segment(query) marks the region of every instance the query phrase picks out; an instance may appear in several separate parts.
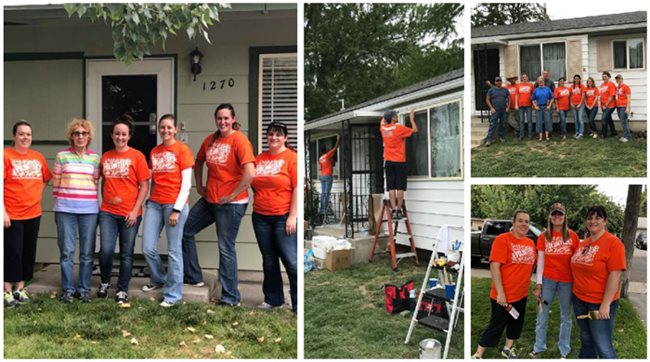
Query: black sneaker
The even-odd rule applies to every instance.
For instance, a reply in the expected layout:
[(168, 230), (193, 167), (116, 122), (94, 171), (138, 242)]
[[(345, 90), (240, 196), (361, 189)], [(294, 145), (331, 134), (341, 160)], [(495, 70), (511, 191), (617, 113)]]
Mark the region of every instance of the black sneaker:
[(13, 293), (9, 292), (6, 291), (4, 294), (4, 308), (13, 308), (17, 306), (19, 302), (15, 299)]
[(184, 284), (190, 285), (196, 287), (201, 287), (205, 286), (205, 283), (203, 281), (195, 282), (185, 281)]
[(118, 304), (128, 303), (128, 296), (126, 292), (124, 291), (118, 291), (116, 294), (115, 299)]
[(219, 301), (218, 305), (222, 306), (231, 307), (240, 307), (241, 305), (241, 303), (230, 303), (222, 301)]
[(91, 302), (92, 298), (91, 300), (90, 292), (81, 292), (79, 298), (81, 302), (87, 303)]
[(64, 292), (62, 296), (60, 298), (60, 302), (63, 303), (69, 303), (73, 302), (74, 297), (74, 293), (72, 292)]
[(154, 290), (162, 288), (162, 285), (154, 284), (150, 283), (145, 285), (140, 289), (145, 292), (149, 292)]
[(404, 218), (404, 216), (401, 209), (398, 209), (396, 213), (396, 219), (400, 219)]
[(395, 220), (397, 217), (397, 213), (396, 215), (397, 210), (393, 209), (391, 209), (391, 219)]
[(97, 297), (100, 298), (107, 298), (108, 292), (108, 291), (110, 284), (108, 283), (101, 283), (99, 288), (97, 292)]

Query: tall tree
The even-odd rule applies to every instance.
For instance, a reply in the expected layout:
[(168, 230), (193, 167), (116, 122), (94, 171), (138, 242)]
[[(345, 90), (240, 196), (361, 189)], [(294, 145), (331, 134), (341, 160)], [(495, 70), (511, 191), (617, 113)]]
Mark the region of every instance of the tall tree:
[(642, 194), (641, 198), (640, 213), (639, 217), (647, 217), (647, 187), (645, 187)]
[(642, 189), (642, 185), (629, 185), (624, 219), (623, 230), (621, 238), (625, 246), (626, 264), (626, 269), (621, 278), (621, 297), (626, 297), (629, 284), (629, 275), (632, 268), (633, 256), (635, 249), (635, 242), (641, 201)]
[(471, 19), (471, 23), (472, 27), (481, 27), (540, 21), (549, 21), (545, 5), (541, 3), (480, 3), (472, 10)]
[(457, 38), (456, 24), (462, 14), (463, 4), (340, 4), (305, 4), (305, 48), (305, 119), (310, 120), (340, 110), (343, 101), (346, 107), (352, 106), (399, 88), (463, 66), (462, 40)]

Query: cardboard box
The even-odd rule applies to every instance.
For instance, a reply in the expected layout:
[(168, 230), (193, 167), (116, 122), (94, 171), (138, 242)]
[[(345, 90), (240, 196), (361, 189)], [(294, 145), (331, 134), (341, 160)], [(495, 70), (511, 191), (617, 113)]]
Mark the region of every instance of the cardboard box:
[(326, 262), (325, 265), (328, 270), (333, 271), (351, 268), (352, 249), (344, 249), (342, 250), (330, 250), (327, 254)]
[(368, 205), (369, 227), (369, 234), (374, 235), (376, 232), (377, 223), (381, 222), (383, 215), (381, 215), (381, 212), (383, 204), (383, 194), (373, 194), (368, 196)]

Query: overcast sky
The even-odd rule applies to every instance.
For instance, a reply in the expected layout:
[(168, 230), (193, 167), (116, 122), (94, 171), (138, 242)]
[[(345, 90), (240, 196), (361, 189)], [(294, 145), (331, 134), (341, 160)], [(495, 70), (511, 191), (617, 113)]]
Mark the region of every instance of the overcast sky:
[(625, 206), (627, 198), (628, 184), (619, 181), (619, 182), (612, 180), (608, 180), (600, 183), (597, 187), (598, 190), (604, 193), (609, 196), (611, 200), (623, 206)]
[(547, 1), (547, 12), (551, 20), (584, 17), (596, 15), (602, 15), (616, 13), (621, 13), (645, 10), (647, 12), (648, 6), (644, 0), (630, 1), (620, 1), (584, 0), (567, 0), (555, 1)]

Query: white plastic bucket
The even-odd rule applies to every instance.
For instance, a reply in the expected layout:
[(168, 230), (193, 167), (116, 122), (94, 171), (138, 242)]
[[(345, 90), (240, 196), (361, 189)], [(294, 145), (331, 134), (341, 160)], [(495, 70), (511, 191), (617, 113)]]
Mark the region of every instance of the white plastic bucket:
[(438, 340), (434, 339), (424, 339), (419, 343), (420, 351), (420, 359), (441, 359), (442, 355), (442, 345)]

